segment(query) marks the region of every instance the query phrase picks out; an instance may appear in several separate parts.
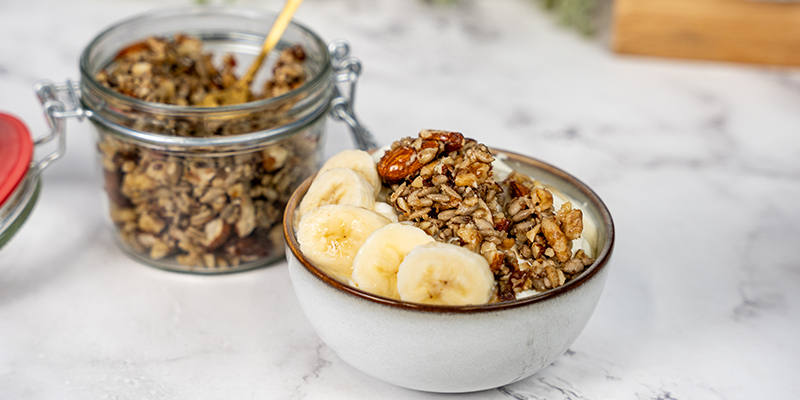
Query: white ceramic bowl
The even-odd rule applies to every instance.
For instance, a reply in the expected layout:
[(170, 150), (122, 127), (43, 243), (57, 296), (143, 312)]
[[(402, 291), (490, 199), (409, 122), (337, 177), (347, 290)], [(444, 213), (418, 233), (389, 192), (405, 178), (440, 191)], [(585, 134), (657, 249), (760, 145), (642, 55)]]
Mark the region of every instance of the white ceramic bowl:
[(433, 306), (398, 301), (370, 294), (342, 283), (328, 276), (309, 262), (300, 251), (291, 222), (295, 217), (296, 208), (309, 186), (311, 178), (301, 185), (288, 203), (284, 219), (289, 271), (298, 300), (307, 318), (322, 340), (346, 362), (362, 372), (398, 386), (431, 392), (469, 392), (499, 387), (528, 377), (550, 364), (570, 346), (586, 325), (600, 297), (608, 272), (607, 264), (613, 249), (614, 231), (611, 216), (599, 197), (585, 185), (567, 173), (540, 161), (504, 151), (494, 151), (509, 157), (505, 160), (510, 166), (562, 192), (596, 224), (595, 232), (586, 232), (597, 260), (579, 276), (561, 287), (530, 297), (508, 302), (470, 306)]

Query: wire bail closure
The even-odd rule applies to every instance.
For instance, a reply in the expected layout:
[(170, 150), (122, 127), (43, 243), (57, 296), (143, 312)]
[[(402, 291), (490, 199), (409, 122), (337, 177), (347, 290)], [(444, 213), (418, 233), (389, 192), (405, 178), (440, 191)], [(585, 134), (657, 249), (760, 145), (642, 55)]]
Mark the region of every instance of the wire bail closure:
[[(80, 106), (79, 93), (80, 88), (78, 83), (67, 80), (66, 83), (55, 84), (49, 81), (38, 82), (35, 86), (37, 96), (43, 108), (46, 120), (50, 129), (48, 133), (41, 137), (35, 139), (34, 146), (43, 145), (55, 139), (58, 141), (57, 149), (40, 160), (33, 167), (33, 172), (39, 174), (54, 162), (62, 157), (66, 151), (66, 118), (76, 118), (81, 121), (91, 113)], [(65, 97), (69, 107), (60, 99)]]
[[(357, 82), (362, 69), (361, 63), (357, 58), (349, 57), (350, 47), (346, 41), (340, 39), (332, 42), (328, 45), (328, 50), (331, 56), (331, 61), (335, 74), (336, 85), (335, 90), (336, 97), (331, 101), (331, 116), (335, 119), (346, 123), (350, 127), (357, 146), (360, 150), (369, 150), (377, 147), (377, 143), (374, 137), (357, 119), (353, 107)], [(339, 88), (338, 84), (345, 84), (345, 96)]]

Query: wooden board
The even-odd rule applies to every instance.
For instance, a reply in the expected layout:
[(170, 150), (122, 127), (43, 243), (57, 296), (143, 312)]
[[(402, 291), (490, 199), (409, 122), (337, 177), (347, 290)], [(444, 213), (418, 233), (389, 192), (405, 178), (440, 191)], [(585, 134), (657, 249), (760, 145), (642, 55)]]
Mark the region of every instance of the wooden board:
[(746, 0), (615, 0), (612, 45), (615, 51), (622, 53), (767, 64), (800, 66), (800, 2), (781, 3)]

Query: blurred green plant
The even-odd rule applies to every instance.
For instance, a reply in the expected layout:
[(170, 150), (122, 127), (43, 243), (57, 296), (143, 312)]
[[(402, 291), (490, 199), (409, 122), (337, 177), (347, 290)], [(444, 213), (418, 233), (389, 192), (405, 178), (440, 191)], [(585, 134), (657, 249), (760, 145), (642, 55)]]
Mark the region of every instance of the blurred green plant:
[(539, 2), (545, 9), (554, 13), (561, 24), (575, 29), (585, 35), (589, 36), (596, 32), (595, 17), (598, 5), (597, 0), (539, 0)]

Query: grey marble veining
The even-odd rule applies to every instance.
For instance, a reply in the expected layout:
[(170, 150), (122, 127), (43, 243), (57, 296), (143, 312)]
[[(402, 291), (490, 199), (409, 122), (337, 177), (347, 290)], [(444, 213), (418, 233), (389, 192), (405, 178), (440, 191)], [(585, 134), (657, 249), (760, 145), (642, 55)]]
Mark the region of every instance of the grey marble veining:
[[(800, 71), (793, 69), (617, 56), (600, 43), (560, 28), (531, 1), (462, 1), (455, 5), (432, 5), (421, 1), (307, 0), (296, 17), (327, 40), (345, 37), (364, 64), (357, 100), (358, 115), (382, 144), (428, 127), (457, 130), (493, 146), (529, 154), (565, 169), (587, 183), (605, 200), (615, 220), (618, 238), (607, 286), (590, 324), (566, 354), (535, 376), (500, 389), (459, 396), (472, 399), (628, 399), (645, 400), (797, 398), (800, 372), (800, 196)], [(376, 380), (348, 366), (320, 341), (300, 311), (284, 263), (235, 275), (208, 277), (169, 273), (138, 265), (117, 250), (104, 225), (90, 123), (69, 122), (68, 155), (45, 173), (43, 194), (31, 219), (0, 254), (0, 399), (136, 399), (259, 398), (303, 399), (440, 398), (445, 396), (402, 389)], [(46, 129), (31, 86), (40, 79), (78, 79), (78, 56), (91, 38), (113, 22), (158, 6), (186, 4), (182, 1), (128, 0), (0, 1), (0, 109), (23, 118), (36, 136)], [(326, 155), (353, 146), (343, 125), (329, 120)], [(238, 4), (277, 9), (281, 1), (237, 1)]]

